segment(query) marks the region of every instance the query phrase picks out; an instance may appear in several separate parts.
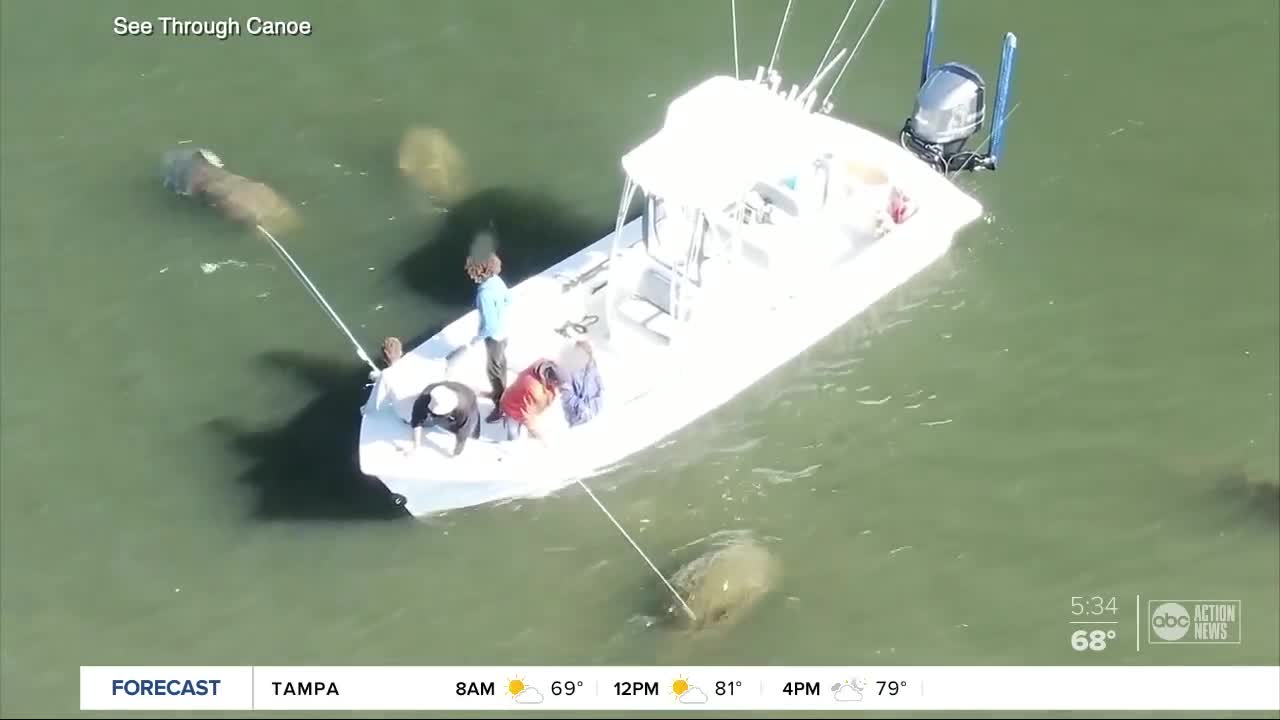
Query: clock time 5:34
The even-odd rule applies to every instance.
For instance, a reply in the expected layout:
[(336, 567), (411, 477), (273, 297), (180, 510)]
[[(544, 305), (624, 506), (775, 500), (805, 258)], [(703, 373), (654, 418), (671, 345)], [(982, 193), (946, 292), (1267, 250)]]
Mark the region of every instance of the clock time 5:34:
[(1117, 601), (1115, 596), (1106, 597), (1102, 596), (1071, 596), (1071, 615), (1078, 616), (1094, 617), (1105, 615), (1115, 616), (1117, 612)]

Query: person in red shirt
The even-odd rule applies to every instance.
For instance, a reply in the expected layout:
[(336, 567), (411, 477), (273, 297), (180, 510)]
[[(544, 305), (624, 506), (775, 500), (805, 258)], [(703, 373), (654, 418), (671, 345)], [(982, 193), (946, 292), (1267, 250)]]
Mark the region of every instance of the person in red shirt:
[(521, 372), (514, 381), (503, 393), (500, 408), (508, 423), (508, 435), (511, 440), (517, 436), (520, 428), (526, 429), (532, 437), (546, 443), (548, 438), (539, 429), (538, 419), (556, 400), (563, 383), (563, 374), (555, 362), (544, 359), (535, 362)]

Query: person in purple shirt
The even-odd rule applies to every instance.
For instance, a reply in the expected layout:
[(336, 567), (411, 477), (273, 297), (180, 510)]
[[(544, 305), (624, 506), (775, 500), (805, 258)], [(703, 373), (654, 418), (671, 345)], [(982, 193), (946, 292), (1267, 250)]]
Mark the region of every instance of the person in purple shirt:
[(500, 258), (493, 252), (482, 258), (469, 257), (466, 262), (465, 269), (469, 277), (478, 285), (475, 302), (479, 317), (479, 326), (477, 334), (470, 345), (484, 341), (487, 357), (486, 371), (491, 388), (491, 396), (494, 404), (492, 412), (486, 417), (486, 422), (493, 423), (501, 419), (501, 399), (506, 387), (507, 364), (506, 351), (508, 337), (507, 314), (511, 301), (510, 290), (500, 276), (502, 266)]
[(567, 422), (571, 428), (586, 423), (597, 415), (602, 410), (603, 394), (603, 384), (591, 346), (586, 340), (578, 340), (576, 346), (585, 355), (585, 363), (578, 369), (572, 372), (562, 390), (561, 399)]

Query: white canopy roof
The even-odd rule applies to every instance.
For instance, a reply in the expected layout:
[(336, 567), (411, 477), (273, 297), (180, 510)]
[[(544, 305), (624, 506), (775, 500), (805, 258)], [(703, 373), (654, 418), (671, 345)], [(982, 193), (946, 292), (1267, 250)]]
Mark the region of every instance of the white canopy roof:
[(795, 101), (789, 102), (756, 82), (718, 76), (705, 81), (670, 103), (663, 129), (622, 157), (623, 170), (641, 187), (649, 193), (693, 207), (721, 210), (761, 181), (777, 182), (798, 173), (821, 155), (820, 135), (815, 118)]

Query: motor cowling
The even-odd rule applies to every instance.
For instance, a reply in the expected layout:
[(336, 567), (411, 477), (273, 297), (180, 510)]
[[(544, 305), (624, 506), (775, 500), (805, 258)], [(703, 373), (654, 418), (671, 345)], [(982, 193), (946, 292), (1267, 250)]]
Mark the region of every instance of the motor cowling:
[(942, 172), (960, 169), (971, 169), (985, 164), (985, 158), (977, 153), (964, 150), (965, 145), (982, 127), (985, 117), (985, 85), (980, 75), (968, 66), (958, 63), (947, 63), (933, 71), (918, 92), (914, 111), (902, 130), (902, 145)]

